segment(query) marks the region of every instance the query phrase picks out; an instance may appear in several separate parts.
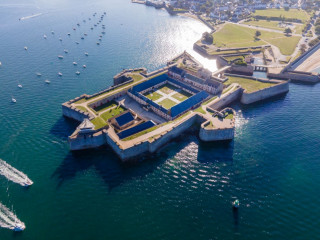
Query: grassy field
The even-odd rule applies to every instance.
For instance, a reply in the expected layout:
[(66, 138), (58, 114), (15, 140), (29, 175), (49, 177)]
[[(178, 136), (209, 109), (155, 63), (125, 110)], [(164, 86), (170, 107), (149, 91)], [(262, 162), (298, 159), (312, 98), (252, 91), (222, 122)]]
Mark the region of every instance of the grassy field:
[(176, 94), (172, 95), (172, 97), (182, 102), (183, 101), (187, 99), (193, 95), (189, 93), (184, 91), (180, 91), (182, 92), (177, 92)]
[(234, 117), (235, 116), (231, 113), (226, 113), (225, 119), (233, 119)]
[(169, 109), (174, 106), (178, 104), (177, 103), (167, 98), (165, 99), (159, 103), (157, 103), (167, 109)]
[(134, 82), (141, 80), (143, 77), (139, 74), (131, 74), (132, 79), (133, 77)]
[(158, 89), (161, 91), (166, 94), (170, 94), (171, 93), (177, 89), (176, 87), (170, 84), (166, 84), (160, 88)]
[(199, 112), (203, 114), (206, 114), (206, 112), (202, 107), (201, 105), (200, 107), (199, 107), (193, 111), (195, 112)]
[(88, 112), (88, 109), (86, 107), (80, 106), (76, 106), (76, 108), (82, 111), (87, 112)]
[(260, 27), (264, 27), (265, 28), (277, 30), (284, 31), (285, 28), (284, 27), (280, 27), (279, 25), (279, 21), (275, 21), (259, 20), (256, 21), (252, 20), (254, 21), (243, 22), (243, 24), (248, 25)]
[(150, 92), (145, 95), (144, 96), (152, 100), (153, 101), (155, 101), (161, 98), (162, 97), (164, 96), (156, 92)]
[(275, 84), (271, 83), (266, 83), (246, 78), (234, 77), (228, 76), (228, 80), (223, 84), (228, 85), (229, 85), (233, 83), (237, 83), (241, 85), (248, 93), (254, 92), (271, 86)]
[(101, 118), (106, 121), (111, 118), (116, 116), (125, 111), (126, 109), (121, 106), (118, 106), (118, 107), (110, 109), (109, 111), (105, 112), (102, 114), (101, 113)]
[(102, 104), (102, 105), (95, 108), (93, 109), (97, 112), (101, 112), (107, 109), (114, 107), (118, 105), (115, 101), (111, 101), (109, 102), (108, 102), (104, 104)]
[(279, 48), (282, 54), (288, 55), (292, 54), (297, 44), (301, 37), (292, 36), (290, 37), (286, 36), (282, 33), (278, 33), (266, 31), (260, 31), (262, 36), (259, 36), (259, 41), (254, 38), (256, 30), (249, 28), (233, 24), (226, 24), (221, 30), (213, 34), (214, 40), (214, 44), (218, 47), (228, 48), (241, 47), (248, 47), (264, 45), (272, 44)]
[(97, 117), (92, 120), (90, 121), (95, 125), (95, 129), (99, 129), (107, 125), (107, 124), (102, 118), (98, 117)]
[(256, 10), (254, 14), (254, 16), (276, 17), (280, 17), (281, 16), (285, 18), (293, 18), (301, 20), (303, 22), (308, 21), (310, 18), (309, 14), (306, 12), (302, 10), (295, 9), (291, 9), (288, 11), (287, 11), (284, 9), (266, 9), (264, 10)]
[(73, 103), (75, 104), (79, 104), (83, 103), (87, 101), (85, 98), (83, 98), (75, 102)]

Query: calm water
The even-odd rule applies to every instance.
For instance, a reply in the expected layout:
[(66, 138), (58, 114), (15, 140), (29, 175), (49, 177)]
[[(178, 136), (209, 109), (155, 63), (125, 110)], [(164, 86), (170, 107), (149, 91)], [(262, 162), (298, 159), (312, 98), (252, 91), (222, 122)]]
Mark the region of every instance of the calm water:
[[(6, 1), (12, 5), (0, 4), (0, 60), (2, 64), (0, 71), (0, 157), (27, 174), (36, 183), (28, 190), (0, 178), (0, 201), (14, 211), (27, 227), (23, 233), (16, 234), (6, 229), (0, 229), (0, 239), (26, 239), (31, 240), (52, 239), (317, 239), (320, 233), (319, 226), (320, 211), (319, 206), (320, 157), (319, 142), (320, 129), (319, 120), (320, 85), (290, 85), (290, 91), (287, 95), (247, 107), (236, 105), (235, 109), (243, 111), (237, 116), (237, 132), (234, 141), (228, 144), (205, 144), (200, 142), (195, 134), (188, 134), (164, 147), (158, 154), (135, 166), (122, 165), (109, 148), (74, 154), (69, 152), (67, 138), (78, 124), (61, 117), (61, 103), (83, 93), (92, 93), (111, 85), (113, 76), (123, 68), (144, 66), (152, 70), (164, 65), (167, 60), (184, 50), (192, 48), (192, 44), (207, 28), (195, 20), (181, 17), (171, 17), (164, 11), (133, 4), (126, 0), (90, 1), (29, 1), (27, 5), (17, 1)], [(94, 12), (98, 13), (96, 19), (105, 9), (107, 13), (104, 22), (107, 31), (100, 46), (95, 45), (102, 27), (90, 30), (91, 23), (82, 23), (82, 19), (87, 19)], [(232, 212), (231, 203), (236, 197), (240, 199), (241, 207), (237, 214)], [(38, 14), (44, 15), (19, 22), (18, 18)], [(75, 32), (71, 29), (78, 21), (82, 25)], [(15, 105), (10, 102), (12, 95), (18, 100)], [(89, 33), (84, 41), (79, 38), (85, 32)], [(56, 58), (60, 53), (66, 56), (62, 61)], [(51, 80), (50, 86), (43, 83), (46, 78)], [(59, 70), (64, 74), (62, 78), (56, 77)], [(63, 49), (69, 49), (69, 55), (63, 54)], [(47, 41), (42, 38), (43, 34), (49, 35)], [(72, 65), (73, 60), (79, 62), (77, 67)], [(77, 70), (82, 71), (80, 76), (74, 75)], [(88, 65), (86, 70), (81, 69), (82, 64)], [(41, 79), (34, 72), (42, 72)], [(85, 51), (89, 52), (89, 57), (83, 56)], [(55, 30), (55, 36), (51, 35), (50, 30)], [(70, 39), (65, 35), (71, 31)], [(28, 52), (22, 49), (28, 45)], [(18, 83), (24, 86), (18, 90)], [(58, 42), (59, 35), (64, 39)]]

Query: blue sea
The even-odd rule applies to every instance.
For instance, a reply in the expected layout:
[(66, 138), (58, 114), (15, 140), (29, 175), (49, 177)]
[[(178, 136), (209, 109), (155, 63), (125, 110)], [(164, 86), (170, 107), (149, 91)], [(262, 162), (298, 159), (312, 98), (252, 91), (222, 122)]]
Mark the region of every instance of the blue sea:
[[(168, 60), (186, 49), (212, 70), (216, 69), (215, 62), (202, 59), (192, 49), (192, 45), (208, 28), (198, 21), (180, 16), (170, 16), (166, 11), (132, 3), (128, 0), (57, 0), (53, 1), (37, 0), (1, 0), (0, 5), (0, 104), (0, 158), (25, 173), (35, 182), (28, 190), (0, 176), (0, 201), (16, 214), (26, 225), (26, 230), (18, 234), (0, 227), (0, 239), (52, 240), (123, 239), (245, 239), (319, 239), (319, 226), (320, 210), (319, 206), (320, 156), (319, 140), (320, 132), (320, 85), (308, 85), (290, 84), (290, 93), (263, 102), (247, 106), (236, 104), (232, 105), (238, 113), (236, 119), (236, 135), (232, 143), (205, 143), (198, 141), (197, 132), (187, 133), (164, 147), (155, 154), (134, 165), (122, 164), (109, 147), (76, 153), (69, 152), (67, 138), (77, 126), (76, 122), (62, 117), (60, 104), (84, 93), (91, 94), (112, 85), (114, 75), (124, 68), (145, 67), (151, 71), (164, 66)], [(105, 10), (107, 14), (100, 25), (89, 30)], [(231, 203), (236, 198), (240, 200), (240, 210), (234, 213)], [(101, 24), (105, 24), (106, 28), (100, 46), (96, 44), (101, 33)], [(57, 55), (63, 55), (65, 59), (59, 60)], [(18, 103), (10, 103), (13, 96)], [(78, 62), (78, 66), (73, 66), (72, 61)], [(83, 41), (79, 38), (88, 33)], [(36, 72), (40, 72), (43, 76), (37, 77)], [(62, 77), (57, 76), (58, 72), (64, 73)], [(45, 79), (49, 79), (51, 83), (45, 84)], [(78, 77), (76, 71), (82, 72)]]

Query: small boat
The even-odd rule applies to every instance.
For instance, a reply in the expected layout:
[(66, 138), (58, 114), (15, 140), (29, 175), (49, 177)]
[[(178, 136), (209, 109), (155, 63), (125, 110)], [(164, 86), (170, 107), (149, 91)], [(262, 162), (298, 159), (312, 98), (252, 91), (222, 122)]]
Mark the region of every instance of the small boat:
[(44, 33), (43, 38), (46, 39), (47, 39), (47, 37)]
[(73, 28), (74, 32), (76, 29), (77, 28)]
[(0, 62), (0, 67), (2, 64), (2, 62)]
[(43, 76), (42, 75), (42, 74), (38, 72), (35, 74), (39, 77)]
[(101, 38), (104, 36), (100, 35), (98, 36)]
[(63, 50), (65, 51), (63, 52), (68, 53), (68, 50), (66, 49)]
[(62, 38), (59, 38), (59, 41), (62, 41)]
[(94, 27), (97, 27), (97, 24), (94, 24)]
[(102, 28), (103, 29), (105, 29), (104, 25)]
[(25, 225), (20, 223), (16, 223), (14, 227), (11, 229), (14, 231), (19, 232), (24, 230), (25, 229)]
[(16, 103), (17, 101), (13, 96), (11, 100), (13, 102), (11, 103)]
[(69, 36), (72, 34), (68, 33), (66, 34)]
[(58, 55), (59, 60), (60, 59), (61, 59), (65, 58), (61, 55)]
[(84, 24), (86, 21), (87, 20), (83, 20)]
[(22, 182), (23, 186), (24, 187), (28, 187), (32, 185), (33, 183), (33, 181), (28, 178), (27, 177), (23, 183)]
[(234, 209), (238, 209), (240, 205), (240, 203), (238, 199), (236, 199), (232, 204)]
[(89, 28), (92, 30), (93, 30), (93, 27)]
[(54, 31), (51, 31), (51, 34), (54, 34)]
[(78, 44), (80, 43), (76, 41), (75, 43)]
[(77, 65), (77, 62), (73, 62), (73, 65)]
[(28, 50), (28, 49), (25, 45), (24, 50)]
[(86, 68), (86, 65), (83, 65), (83, 68)]
[(78, 71), (77, 70), (76, 75), (80, 75), (80, 72)]
[(102, 34), (105, 34), (105, 31), (103, 31)]
[(90, 20), (91, 20), (91, 18), (87, 19)]
[(100, 45), (100, 42), (96, 42), (97, 45)]
[(104, 15), (106, 15), (106, 12), (104, 12)]
[(64, 75), (60, 72), (58, 72), (58, 75), (60, 76)]
[(84, 36), (87, 36), (87, 33), (84, 33)]
[(82, 35), (81, 39), (83, 40), (84, 38)]
[(18, 88), (22, 88), (22, 85), (20, 84), (18, 84)]
[(102, 39), (100, 38), (97, 40), (102, 41)]
[(77, 22), (77, 26), (80, 26), (79, 22), (78, 24)]
[(50, 84), (50, 80), (46, 79), (45, 82), (46, 84)]

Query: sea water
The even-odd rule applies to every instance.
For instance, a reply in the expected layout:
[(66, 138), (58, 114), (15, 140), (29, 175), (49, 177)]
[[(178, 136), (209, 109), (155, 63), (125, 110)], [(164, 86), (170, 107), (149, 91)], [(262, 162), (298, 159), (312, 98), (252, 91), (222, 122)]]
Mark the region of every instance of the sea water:
[[(111, 85), (113, 76), (124, 68), (146, 67), (151, 71), (166, 65), (166, 61), (185, 50), (192, 52), (192, 45), (208, 28), (197, 20), (171, 15), (164, 11), (132, 3), (128, 0), (93, 1), (86, 0), (52, 1), (37, 0), (31, 1), (15, 1), (0, 2), (0, 88), (0, 158), (27, 174), (35, 183), (28, 189), (23, 189), (19, 185), (0, 179), (0, 201), (11, 209), (27, 226), (24, 232), (17, 234), (0, 227), (0, 239), (49, 239), (247, 239), (315, 239), (320, 235), (318, 198), (320, 175), (319, 125), (320, 115), (318, 104), (320, 100), (320, 85), (306, 85), (290, 84), (290, 93), (266, 101), (248, 106), (232, 105), (238, 111), (236, 135), (232, 142), (206, 144), (199, 141), (197, 132), (186, 133), (137, 165), (123, 165), (109, 147), (76, 153), (70, 153), (67, 138), (78, 125), (74, 121), (63, 118), (61, 112), (61, 103), (85, 93), (92, 94)], [(103, 21), (107, 29), (100, 46), (95, 45), (101, 32), (101, 26), (90, 31), (91, 22), (82, 23), (97, 12), (97, 19), (104, 11), (108, 12)], [(232, 212), (232, 200), (240, 199), (240, 208), (238, 212)], [(79, 21), (80, 25), (76, 31), (71, 30)], [(86, 31), (88, 35), (84, 40), (79, 39)], [(12, 96), (18, 100), (16, 104), (11, 103)], [(64, 60), (58, 60), (57, 55), (64, 55)], [(64, 75), (60, 78), (56, 75), (59, 71)], [(49, 79), (52, 84), (45, 84), (45, 79)], [(43, 76), (37, 77), (35, 72), (40, 72)], [(68, 49), (70, 53), (64, 54), (63, 49)], [(85, 70), (80, 67), (84, 64), (88, 65)], [(78, 62), (78, 66), (73, 66), (72, 61)], [(23, 84), (23, 89), (18, 88), (17, 84)], [(78, 77), (76, 71), (82, 72)]]

